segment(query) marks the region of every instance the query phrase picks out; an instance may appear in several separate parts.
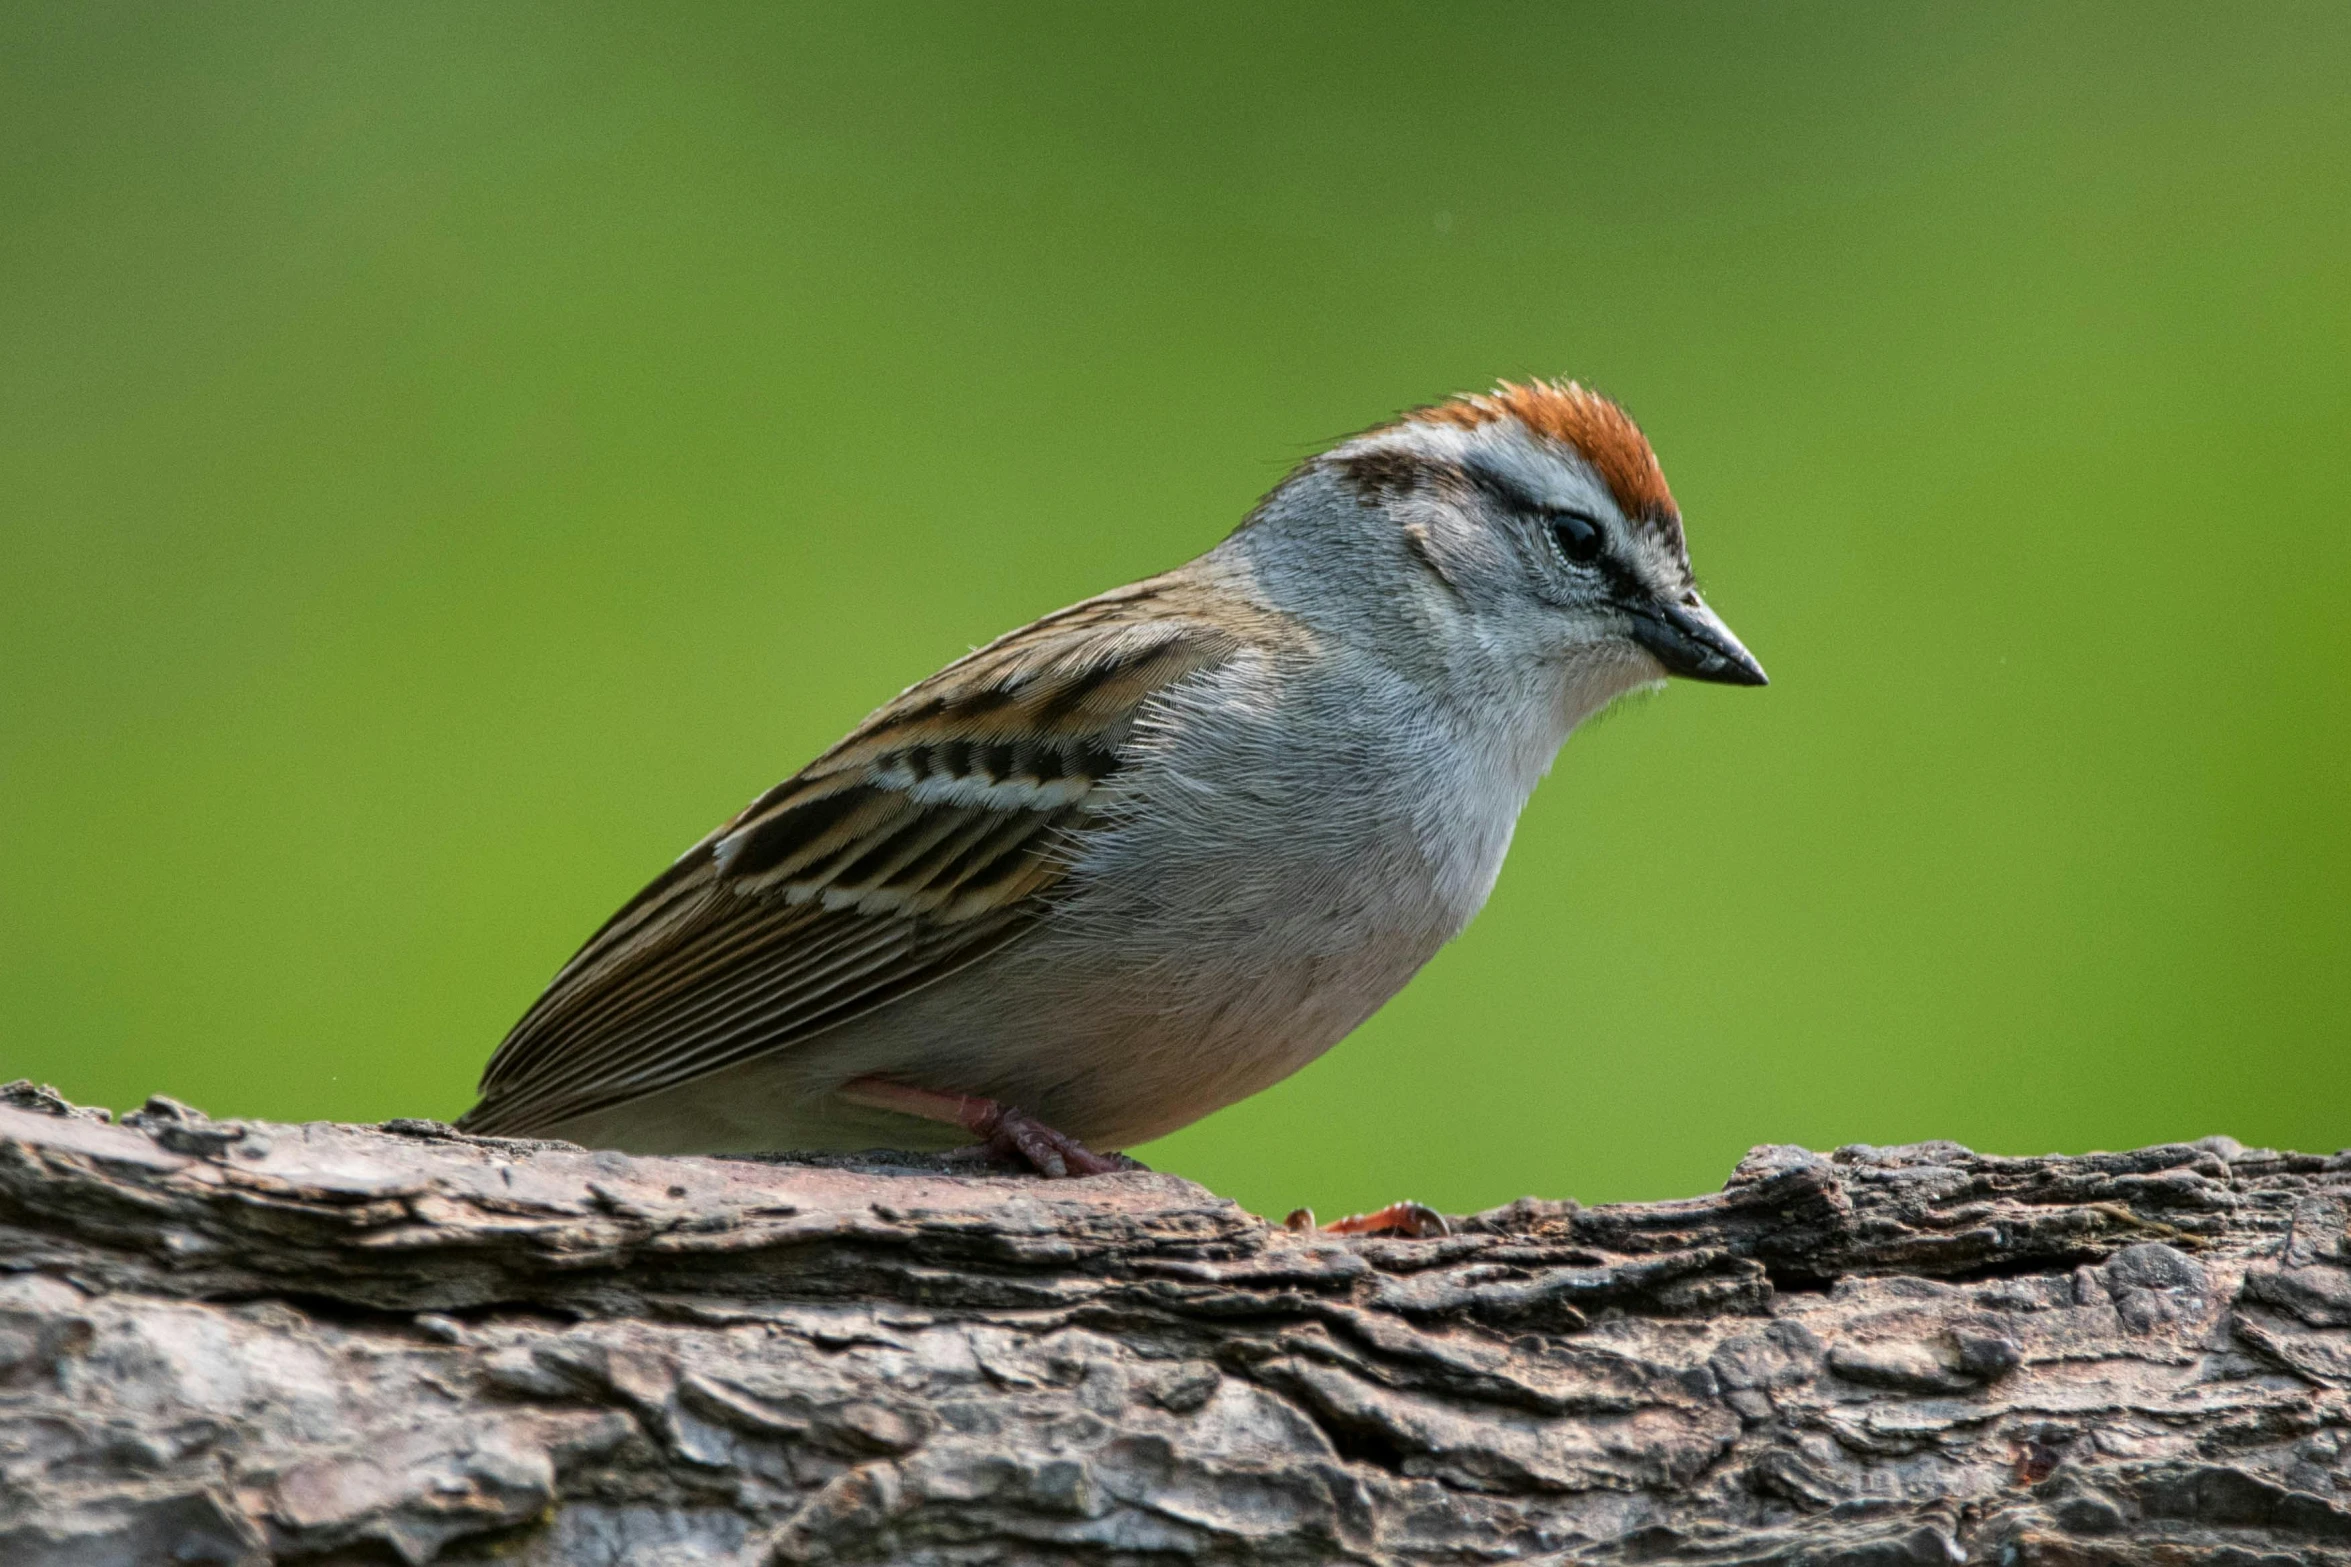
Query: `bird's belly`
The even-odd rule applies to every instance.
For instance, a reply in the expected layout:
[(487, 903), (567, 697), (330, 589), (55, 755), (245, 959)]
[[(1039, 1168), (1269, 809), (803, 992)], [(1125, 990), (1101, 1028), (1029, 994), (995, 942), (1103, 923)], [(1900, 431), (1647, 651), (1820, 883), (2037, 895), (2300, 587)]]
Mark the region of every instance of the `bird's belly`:
[(1050, 921), (1017, 944), (904, 999), (814, 1038), (549, 1130), (586, 1144), (673, 1153), (952, 1147), (970, 1140), (961, 1129), (851, 1104), (835, 1090), (870, 1073), (938, 1091), (989, 1097), (1024, 1110), (1099, 1149), (1128, 1148), (1170, 1132), (1287, 1077), (1332, 1046), (1386, 1001), (1436, 949), (1437, 939), (1390, 937), (1339, 954), (1272, 960), (1227, 952), (1177, 963), (1124, 962), (1103, 948), (1097, 930), (1081, 935)]
[(1329, 842), (1327, 816), (1289, 831), (1243, 832), (1209, 848), (1194, 834), (1180, 853), (1163, 843), (1119, 844), (1133, 862), (1082, 868), (1075, 893), (1041, 928), (974, 977), (968, 994), (943, 993), (926, 1009), (938, 1017), (984, 1018), (985, 1091), (1099, 1147), (1122, 1148), (1163, 1135), (1289, 1076), (1338, 1042), (1394, 995), (1475, 912), (1442, 895), (1441, 878), (1405, 833), (1391, 829)]
[(931, 1074), (962, 1073), (985, 1094), (1020, 1106), (1096, 1147), (1124, 1148), (1164, 1135), (1288, 1077), (1338, 1042), (1387, 1001), (1433, 953), (1441, 938), (1390, 936), (1337, 954), (1276, 956), (1233, 954), (1172, 969), (1129, 968), (1121, 972), (1099, 965), (1099, 954), (1070, 952), (1045, 931), (1032, 949), (987, 978), (970, 1008), (962, 997), (941, 995), (939, 1010), (995, 1019), (943, 1058), (933, 1045), (910, 1039)]

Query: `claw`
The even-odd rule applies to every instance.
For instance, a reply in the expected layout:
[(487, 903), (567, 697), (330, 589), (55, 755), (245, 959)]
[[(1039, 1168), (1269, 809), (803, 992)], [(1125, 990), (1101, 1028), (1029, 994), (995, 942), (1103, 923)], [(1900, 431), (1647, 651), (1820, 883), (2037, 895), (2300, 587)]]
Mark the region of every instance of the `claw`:
[(1095, 1153), (1078, 1140), (1044, 1125), (1023, 1111), (983, 1097), (942, 1093), (871, 1076), (852, 1080), (839, 1090), (850, 1102), (962, 1127), (996, 1156), (1024, 1163), (1047, 1178), (1110, 1174), (1138, 1166), (1118, 1155), (1106, 1156)]
[(1021, 1111), (994, 1104), (991, 1125), (976, 1125), (970, 1128), (984, 1137), (991, 1151), (1020, 1158), (1049, 1178), (1116, 1173), (1122, 1166), (1113, 1159), (1092, 1152), (1078, 1140), (1051, 1129)]

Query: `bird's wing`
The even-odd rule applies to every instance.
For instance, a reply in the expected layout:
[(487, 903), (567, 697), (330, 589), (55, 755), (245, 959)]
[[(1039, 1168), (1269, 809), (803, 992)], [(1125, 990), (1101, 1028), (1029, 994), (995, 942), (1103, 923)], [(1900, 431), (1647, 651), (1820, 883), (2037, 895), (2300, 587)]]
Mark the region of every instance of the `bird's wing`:
[(1068, 838), (1098, 815), (1145, 702), (1177, 681), (1226, 660), (1242, 642), (1226, 614), (1214, 622), (1183, 612), (1181, 590), (1155, 580), (1085, 602), (1007, 635), (904, 692), (802, 772), (771, 790), (685, 855), (607, 922), (557, 975), (491, 1058), (467, 1130), (526, 1134), (794, 1044), (917, 990), (1015, 939), (1045, 911), (1068, 868)]

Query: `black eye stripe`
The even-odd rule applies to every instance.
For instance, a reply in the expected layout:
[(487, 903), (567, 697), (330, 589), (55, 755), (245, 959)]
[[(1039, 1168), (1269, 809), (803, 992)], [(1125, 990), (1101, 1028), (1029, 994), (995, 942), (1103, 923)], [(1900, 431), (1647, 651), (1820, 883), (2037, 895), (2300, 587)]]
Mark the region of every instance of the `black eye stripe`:
[[(1473, 464), (1463, 470), (1475, 485), (1497, 504), (1535, 523), (1542, 530), (1546, 542), (1569, 568), (1596, 568), (1611, 595), (1629, 600), (1647, 598), (1648, 590), (1635, 566), (1609, 547), (1606, 528), (1591, 513), (1552, 506), (1535, 499), (1510, 478)], [(1591, 529), (1591, 552), (1579, 556), (1569, 545), (1581, 548), (1583, 528)], [(1573, 538), (1560, 536), (1563, 524), (1569, 528)]]
[[(1538, 501), (1505, 476), (1474, 465), (1465, 470), (1475, 484), (1501, 505), (1541, 523), (1561, 555), (1576, 565), (1599, 564), (1615, 576), (1615, 562), (1605, 549), (1606, 533), (1597, 520), (1588, 513), (1553, 507)], [(1590, 529), (1588, 544), (1582, 530)]]
[(1479, 466), (1472, 466), (1465, 470), (1475, 485), (1505, 507), (1526, 515), (1543, 516), (1548, 509), (1508, 478)]

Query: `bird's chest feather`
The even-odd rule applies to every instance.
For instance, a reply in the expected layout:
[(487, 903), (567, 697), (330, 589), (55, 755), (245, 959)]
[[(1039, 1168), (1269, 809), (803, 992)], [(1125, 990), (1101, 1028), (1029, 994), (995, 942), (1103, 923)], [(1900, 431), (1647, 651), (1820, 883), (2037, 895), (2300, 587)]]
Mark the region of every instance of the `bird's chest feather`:
[(1312, 965), (1331, 976), (1362, 966), (1364, 982), (1398, 983), (1474, 916), (1495, 883), (1519, 812), (1560, 738), (1543, 717), (1501, 713), (1482, 724), (1439, 708), (1402, 682), (1361, 671), (1344, 678), (1284, 679), (1278, 669), (1243, 658), (1172, 694), (1140, 736), (1119, 805), (1085, 843), (1075, 866), (1076, 906), (1123, 941), (1193, 963), (1215, 955), (1244, 967)]

